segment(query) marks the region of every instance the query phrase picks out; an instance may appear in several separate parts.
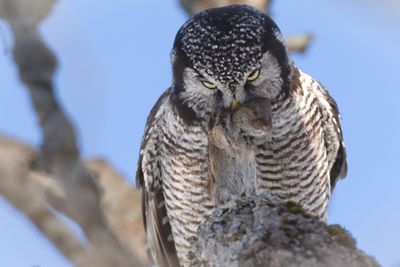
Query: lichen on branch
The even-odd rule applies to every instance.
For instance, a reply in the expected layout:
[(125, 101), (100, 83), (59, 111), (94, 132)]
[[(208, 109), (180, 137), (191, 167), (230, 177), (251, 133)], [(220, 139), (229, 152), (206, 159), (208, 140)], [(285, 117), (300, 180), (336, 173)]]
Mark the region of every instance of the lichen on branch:
[(374, 258), (366, 255), (356, 247), (356, 242), (348, 232), (338, 225), (328, 225), (311, 217), (298, 205), (294, 203), (281, 203), (278, 199), (266, 194), (240, 199), (232, 208), (216, 209), (200, 228), (198, 237), (192, 239), (191, 263), (192, 267), (208, 266), (231, 267), (239, 266), (254, 267), (258, 266), (279, 267), (318, 267), (322, 266), (331, 267), (375, 267), (379, 265)]

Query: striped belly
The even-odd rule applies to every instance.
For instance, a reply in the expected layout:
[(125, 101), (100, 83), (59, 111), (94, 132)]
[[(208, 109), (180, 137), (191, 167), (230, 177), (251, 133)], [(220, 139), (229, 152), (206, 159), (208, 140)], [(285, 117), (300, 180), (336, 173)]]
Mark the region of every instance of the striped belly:
[(303, 97), (305, 98), (296, 100), (289, 98), (282, 103), (277, 103), (273, 111), (273, 120), (272, 139), (259, 147), (256, 157), (257, 164), (258, 190), (261, 192), (269, 192), (285, 201), (292, 201), (299, 204), (309, 213), (323, 220), (326, 220), (327, 203), (330, 194), (329, 175), (327, 155), (323, 135), (323, 129), (321, 123), (321, 115), (317, 104), (313, 97)]
[[(197, 236), (197, 229), (206, 216), (210, 216), (213, 206), (207, 188), (208, 183), (207, 152), (207, 139), (200, 129), (196, 132), (192, 132), (180, 133), (174, 133), (175, 138), (171, 138), (171, 134), (164, 133), (165, 156), (162, 162), (163, 183), (164, 195), (166, 203), (167, 211), (179, 260), (182, 266), (187, 266), (187, 257), (190, 247), (188, 239), (193, 236)], [(179, 137), (179, 142), (173, 142), (178, 135)]]

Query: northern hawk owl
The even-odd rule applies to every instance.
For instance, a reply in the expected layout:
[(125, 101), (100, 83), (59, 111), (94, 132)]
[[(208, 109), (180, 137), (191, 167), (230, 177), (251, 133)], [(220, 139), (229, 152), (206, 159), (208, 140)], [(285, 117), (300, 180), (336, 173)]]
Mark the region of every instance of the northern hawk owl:
[(188, 265), (189, 238), (197, 234), (198, 226), (212, 211), (215, 205), (210, 193), (208, 138), (211, 125), (221, 111), (228, 112), (259, 99), (268, 99), (271, 106), (271, 133), (255, 148), (256, 192), (267, 192), (285, 201), (292, 201), (301, 205), (306, 212), (326, 221), (328, 200), (337, 180), (347, 174), (346, 155), (336, 103), (320, 83), (298, 69), (289, 56), (277, 25), (264, 13), (246, 5), (234, 5), (204, 11), (192, 17), (181, 27), (176, 36), (172, 52), (173, 81), (171, 86), (161, 96), (150, 113), (146, 125), (138, 163), (137, 182), (142, 191), (142, 208), (149, 249), (152, 258), (158, 266)]

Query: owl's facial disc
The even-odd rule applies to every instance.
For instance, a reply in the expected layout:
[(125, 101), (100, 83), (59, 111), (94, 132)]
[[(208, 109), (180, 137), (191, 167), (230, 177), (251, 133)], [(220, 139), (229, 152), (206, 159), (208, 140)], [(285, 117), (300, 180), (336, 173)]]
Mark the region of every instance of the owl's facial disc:
[(214, 112), (217, 108), (234, 109), (239, 104), (251, 101), (259, 97), (271, 99), (278, 96), (289, 76), (291, 71), (291, 63), (277, 26), (267, 15), (254, 8), (244, 5), (233, 5), (221, 8), (206, 10), (194, 16), (183, 25), (176, 35), (172, 55), (175, 92), (183, 104), (194, 111), (199, 117)]
[(225, 107), (230, 107), (231, 110), (235, 110), (241, 105), (259, 98), (273, 99), (277, 97), (282, 90), (284, 81), (281, 76), (282, 71), (278, 62), (270, 52), (266, 52), (258, 63), (251, 70), (244, 73), (242, 80), (233, 87), (229, 87), (225, 85), (224, 90), (221, 91), (222, 95), (223, 105)]
[(206, 111), (209, 113), (216, 109), (235, 110), (241, 105), (258, 98), (274, 99), (281, 92), (283, 81), (281, 77), (281, 69), (278, 62), (270, 52), (266, 52), (254, 66), (250, 66), (248, 71), (240, 73), (241, 79), (234, 82), (224, 82), (229, 81), (228, 77), (231, 73), (216, 75), (211, 75), (207, 74), (213, 70), (197, 70), (193, 67), (183, 65), (181, 61), (175, 57), (173, 57), (175, 69), (182, 69), (181, 75), (175, 75), (176, 79), (180, 81), (179, 87), (182, 88), (180, 95), (185, 98), (185, 103), (193, 109)]

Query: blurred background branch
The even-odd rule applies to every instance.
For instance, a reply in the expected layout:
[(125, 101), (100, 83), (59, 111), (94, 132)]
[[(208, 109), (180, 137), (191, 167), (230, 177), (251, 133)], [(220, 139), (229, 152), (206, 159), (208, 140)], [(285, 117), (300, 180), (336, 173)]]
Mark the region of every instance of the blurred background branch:
[[(31, 169), (31, 164), (37, 156), (38, 151), (20, 141), (4, 135), (0, 134), (0, 190), (0, 194), (8, 200), (16, 208), (25, 214), (53, 243), (59, 250), (77, 266), (89, 266), (85, 263), (92, 263), (96, 255), (83, 245), (79, 238), (74, 235), (60, 218), (53, 212), (53, 208), (59, 211), (67, 213), (68, 196), (59, 181), (47, 173)], [(111, 229), (123, 246), (136, 255), (143, 264), (148, 260), (145, 251), (145, 237), (143, 231), (140, 207), (140, 193), (130, 186), (123, 177), (114, 170), (107, 161), (99, 159), (84, 160), (84, 164), (96, 179), (96, 183), (100, 186), (100, 198), (99, 202)], [(91, 256), (86, 256), (90, 252)]]
[(3, 160), (0, 161), (0, 194), (28, 217), (41, 232), (68, 258), (77, 266), (86, 266), (91, 262), (86, 255), (89, 251), (70, 230), (60, 218), (49, 209), (47, 203), (46, 198), (41, 189), (39, 184), (34, 181), (39, 177), (28, 169), (29, 163), (35, 152), (28, 146), (11, 139), (5, 136), (0, 136), (0, 156)]
[[(35, 153), (26, 153), (35, 157), (25, 156), (17, 156), (11, 158), (18, 161), (5, 164), (0, 184), (2, 195), (28, 216), (41, 231), (59, 248), (63, 255), (71, 260), (76, 266), (142, 266), (141, 259), (134, 253), (123, 245), (131, 244), (124, 238), (118, 238), (117, 233), (126, 229), (126, 225), (130, 220), (120, 224), (105, 213), (102, 204), (106, 204), (106, 208), (110, 211), (109, 215), (118, 211), (118, 207), (109, 203), (110, 195), (105, 193), (102, 203), (101, 189), (94, 173), (90, 171), (81, 160), (74, 127), (62, 109), (55, 95), (53, 82), (54, 74), (57, 64), (56, 58), (43, 41), (37, 29), (42, 19), (46, 17), (51, 10), (54, 2), (50, 0), (0, 0), (0, 16), (10, 24), (14, 37), (13, 58), (18, 67), (20, 77), (28, 89), (35, 112), (40, 124), (42, 135), (41, 149)], [(79, 225), (84, 232), (88, 242), (80, 242), (68, 229), (52, 209), (65, 214)], [(3, 159), (14, 150), (14, 156), (24, 150), (28, 152), (29, 148), (4, 137), (1, 141), (5, 148)], [(30, 175), (29, 166), (49, 177), (48, 182), (40, 185), (58, 185), (50, 190), (42, 190), (32, 177), (41, 177)], [(99, 162), (90, 162), (90, 166), (98, 170), (106, 165)], [(122, 200), (112, 199), (121, 204), (131, 199)], [(11, 170), (6, 167), (14, 167), (15, 176)], [(112, 226), (117, 226), (118, 230), (114, 232)], [(50, 197), (43, 198), (46, 191)], [(129, 237), (137, 237), (136, 232)]]
[(197, 13), (201, 11), (206, 9), (220, 7), (228, 5), (237, 4), (245, 4), (253, 6), (267, 13), (269, 12), (269, 8), (272, 0), (179, 0), (182, 6), (190, 16), (192, 16)]

